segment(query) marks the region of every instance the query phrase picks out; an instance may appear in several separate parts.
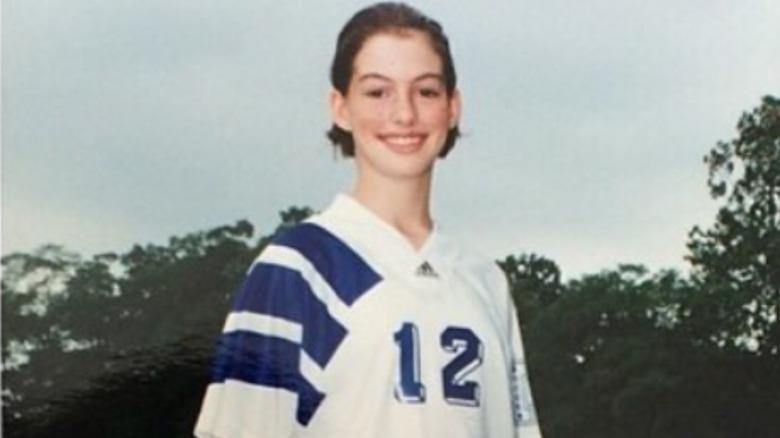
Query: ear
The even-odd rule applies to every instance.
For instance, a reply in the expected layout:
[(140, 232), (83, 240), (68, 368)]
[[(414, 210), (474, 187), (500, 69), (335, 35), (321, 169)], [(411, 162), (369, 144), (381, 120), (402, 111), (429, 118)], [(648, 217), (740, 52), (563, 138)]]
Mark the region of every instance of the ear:
[(346, 106), (346, 98), (341, 92), (334, 88), (331, 91), (329, 100), (331, 116), (333, 123), (340, 128), (346, 131), (351, 131), (351, 125), (348, 110)]
[(449, 99), (450, 112), (449, 127), (451, 129), (455, 127), (459, 124), (462, 112), (462, 102), (460, 90), (456, 88)]

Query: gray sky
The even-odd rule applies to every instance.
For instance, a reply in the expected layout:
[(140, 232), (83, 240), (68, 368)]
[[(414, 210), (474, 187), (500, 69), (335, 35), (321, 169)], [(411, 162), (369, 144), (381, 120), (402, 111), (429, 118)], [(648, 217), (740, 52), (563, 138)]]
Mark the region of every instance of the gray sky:
[[(3, 1), (2, 252), (28, 251), (43, 243), (59, 243), (83, 254), (107, 251), (125, 252), (134, 243), (165, 243), (169, 237), (248, 219), (264, 234), (278, 224), (278, 212), (296, 204), (323, 208), (337, 192), (351, 188), (352, 163), (335, 158), (323, 135), (329, 124), (326, 106), (328, 68), (338, 30), (364, 1), (172, 0), (7, 0)], [(780, 93), (780, 0), (573, 0), (477, 1), (428, 0), (413, 3), (443, 23), (452, 43), (466, 110), (461, 126), (466, 134), (449, 158), (438, 166), (434, 205), (435, 216), (448, 232), (494, 258), (531, 251), (554, 259), (568, 278), (633, 261), (653, 268), (682, 267), (688, 231), (696, 224), (710, 225), (717, 205), (708, 196), (703, 156), (720, 140), (733, 139), (739, 114), (758, 105), (761, 95)]]

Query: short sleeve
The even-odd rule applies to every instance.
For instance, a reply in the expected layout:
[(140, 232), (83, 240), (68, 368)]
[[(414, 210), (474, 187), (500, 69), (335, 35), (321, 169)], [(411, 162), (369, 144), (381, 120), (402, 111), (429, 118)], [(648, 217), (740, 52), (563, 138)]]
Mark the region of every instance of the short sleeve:
[(532, 394), (525, 356), (525, 351), (516, 308), (509, 292), (508, 282), (502, 271), (501, 280), (506, 310), (507, 330), (512, 356), (512, 361), (510, 371), (514, 421), (518, 438), (542, 438)]
[[(351, 305), (361, 294), (379, 280), (378, 275), (360, 267), (341, 243), (325, 230), (312, 224), (304, 224), (287, 233), (266, 248), (250, 269), (238, 291), (219, 340), (212, 374), (195, 428), (195, 436), (202, 438), (264, 437), (287, 438), (308, 427), (327, 395), (320, 386), (322, 374), (348, 332), (333, 314), (334, 307)], [(340, 265), (349, 266), (349, 275), (344, 273)]]
[[(197, 437), (238, 437), (251, 436), (290, 437), (297, 427), (306, 425), (324, 397), (304, 374), (302, 364), (304, 337), (300, 322), (308, 318), (315, 318), (317, 303), (307, 296), (310, 289), (298, 271), (258, 261), (253, 267), (240, 288), (219, 340), (211, 380), (206, 392), (195, 432)], [(344, 329), (332, 321), (323, 323), (325, 330), (320, 336), (338, 340)]]

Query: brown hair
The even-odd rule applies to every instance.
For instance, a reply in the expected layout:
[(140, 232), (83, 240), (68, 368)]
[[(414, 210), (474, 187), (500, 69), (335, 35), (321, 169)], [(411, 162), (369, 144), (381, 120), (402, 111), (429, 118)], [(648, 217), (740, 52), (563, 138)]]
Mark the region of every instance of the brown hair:
[[(449, 96), (453, 95), (456, 85), (456, 74), (448, 40), (440, 24), (417, 10), (403, 3), (386, 2), (373, 5), (359, 11), (345, 24), (338, 36), (335, 54), (331, 66), (330, 77), (332, 86), (346, 97), (352, 76), (355, 58), (365, 42), (373, 35), (383, 32), (395, 32), (407, 30), (419, 30), (429, 37), (433, 49), (441, 60), (446, 91)], [(326, 134), (335, 147), (339, 148), (344, 157), (353, 157), (355, 152), (354, 140), (350, 132), (341, 128), (334, 123)], [(459, 129), (455, 126), (449, 130), (440, 157), (445, 157), (452, 148), (460, 134)]]

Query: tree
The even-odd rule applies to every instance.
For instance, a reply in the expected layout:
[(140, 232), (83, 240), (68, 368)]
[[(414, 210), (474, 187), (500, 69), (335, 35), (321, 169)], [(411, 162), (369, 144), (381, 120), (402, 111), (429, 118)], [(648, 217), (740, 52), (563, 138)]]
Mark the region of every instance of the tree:
[(766, 95), (758, 108), (743, 114), (737, 126), (738, 137), (728, 142), (719, 142), (704, 160), (709, 166), (709, 184), (711, 195), (722, 203), (714, 225), (706, 230), (697, 227), (692, 231), (688, 246), (691, 252), (690, 260), (698, 277), (707, 293), (708, 306), (701, 305), (699, 309), (714, 321), (719, 333), (709, 333), (711, 340), (723, 346), (734, 346), (761, 354), (778, 357), (780, 342), (780, 324), (777, 317), (780, 300), (780, 99)]
[(562, 291), (561, 274), (560, 269), (554, 261), (535, 254), (523, 254), (518, 256), (511, 255), (502, 260), (498, 261), (507, 278), (511, 295), (518, 310), (520, 324), (524, 327), (530, 324), (542, 309), (556, 300)]
[(170, 239), (167, 245), (137, 245), (122, 255), (106, 254), (85, 259), (51, 245), (29, 254), (13, 254), (3, 258), (3, 411), (4, 437), (189, 436), (210, 374), (215, 345), (235, 289), (258, 251), (279, 233), (310, 215), (311, 209), (293, 208), (281, 213), (282, 221), (274, 232), (255, 241), (252, 226), (247, 221)]
[(56, 371), (46, 372), (34, 377), (27, 372), (35, 366), (46, 365), (53, 363), (47, 352), (65, 350), (69, 334), (56, 324), (52, 324), (47, 316), (47, 308), (64, 299), (63, 293), (81, 260), (78, 256), (54, 245), (46, 245), (29, 254), (12, 254), (2, 259), (3, 270), (2, 285), (3, 309), (2, 325), (3, 331), (3, 407), (4, 423), (9, 424), (21, 418), (24, 412), (42, 412), (51, 393), (46, 388), (52, 386), (52, 378)]
[(684, 304), (686, 316), (681, 327), (689, 335), (693, 346), (704, 349), (709, 344), (707, 370), (702, 373), (722, 390), (707, 395), (721, 413), (714, 421), (727, 436), (769, 436), (775, 434), (778, 426), (777, 414), (780, 410), (780, 324), (778, 312), (780, 304), (780, 99), (767, 95), (756, 109), (743, 114), (737, 125), (738, 136), (731, 141), (719, 143), (704, 159), (710, 170), (708, 183), (712, 197), (721, 204), (714, 224), (710, 229), (694, 228), (689, 239), (690, 259), (697, 284), (696, 292), (690, 295)]
[(685, 402), (690, 400), (680, 389), (686, 368), (681, 365), (688, 361), (684, 342), (676, 337), (676, 304), (688, 291), (689, 283), (672, 270), (651, 274), (642, 266), (627, 265), (574, 279), (564, 285), (557, 299), (543, 310), (526, 331), (528, 336), (529, 366), (540, 418), (546, 437), (685, 437), (690, 436), (691, 426), (679, 432), (676, 426), (685, 420), (699, 405)]

